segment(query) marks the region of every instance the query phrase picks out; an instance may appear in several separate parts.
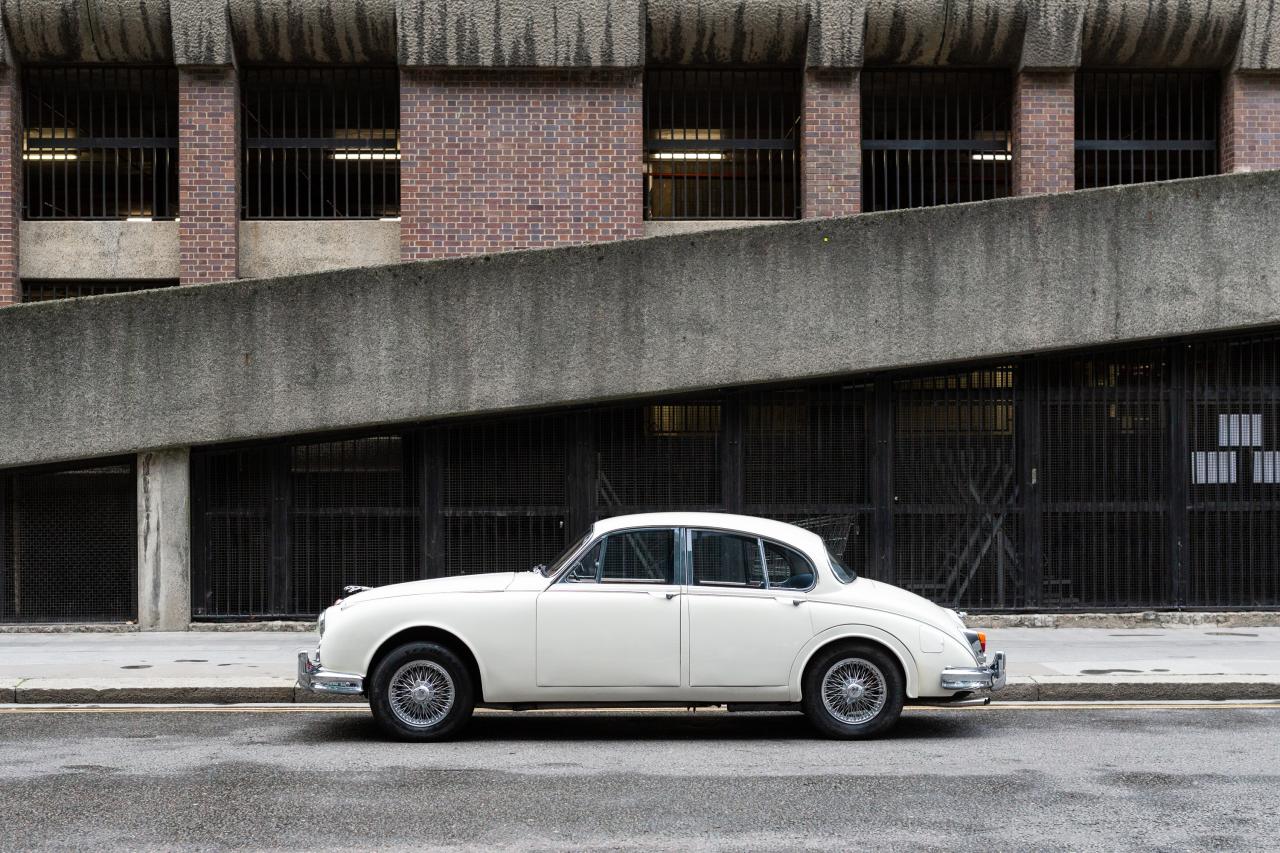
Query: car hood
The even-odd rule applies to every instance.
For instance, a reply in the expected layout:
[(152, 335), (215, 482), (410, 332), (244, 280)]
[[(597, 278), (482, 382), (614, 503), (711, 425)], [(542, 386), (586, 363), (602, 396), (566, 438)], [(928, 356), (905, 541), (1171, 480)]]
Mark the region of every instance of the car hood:
[(501, 592), (510, 585), (515, 576), (513, 572), (465, 575), (408, 582), (377, 587), (361, 592), (344, 599), (341, 605), (343, 609), (351, 605), (389, 598), (416, 595), (440, 593), (484, 593)]

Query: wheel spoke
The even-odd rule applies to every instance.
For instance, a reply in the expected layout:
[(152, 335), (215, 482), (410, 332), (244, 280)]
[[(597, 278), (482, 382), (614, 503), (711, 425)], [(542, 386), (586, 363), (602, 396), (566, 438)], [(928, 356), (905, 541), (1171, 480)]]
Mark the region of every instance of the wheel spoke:
[(442, 722), (452, 710), (456, 695), (454, 683), (448, 672), (441, 666), (431, 661), (412, 661), (401, 666), (391, 678), (388, 689), (388, 697), (393, 713), (402, 723), (415, 728), (429, 728)]
[(875, 718), (885, 706), (887, 698), (887, 683), (881, 670), (870, 661), (860, 658), (845, 658), (828, 668), (821, 685), (821, 696), (826, 709), (836, 720), (849, 725), (858, 725), (866, 723)]

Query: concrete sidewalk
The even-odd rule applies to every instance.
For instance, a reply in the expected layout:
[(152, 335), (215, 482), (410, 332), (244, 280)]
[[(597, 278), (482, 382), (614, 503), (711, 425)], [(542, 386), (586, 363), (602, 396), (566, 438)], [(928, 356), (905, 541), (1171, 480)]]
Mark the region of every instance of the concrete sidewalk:
[[(295, 652), (315, 645), (315, 634), (255, 632), (213, 633), (173, 633), (75, 634), (0, 634), (0, 703), (186, 702), (313, 702), (324, 697), (294, 691)], [(1013, 628), (989, 631), (989, 648), (1005, 650), (1009, 657), (1009, 687), (994, 698), (1023, 701), (1280, 699), (1280, 628), (1196, 628), (1136, 629)]]

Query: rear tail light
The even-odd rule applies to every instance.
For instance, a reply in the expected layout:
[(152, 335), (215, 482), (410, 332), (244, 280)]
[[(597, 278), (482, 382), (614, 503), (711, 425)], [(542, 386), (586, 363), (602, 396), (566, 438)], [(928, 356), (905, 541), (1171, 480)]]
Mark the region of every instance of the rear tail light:
[(977, 636), (981, 650), (984, 654), (987, 646), (987, 638), (985, 632), (977, 632)]

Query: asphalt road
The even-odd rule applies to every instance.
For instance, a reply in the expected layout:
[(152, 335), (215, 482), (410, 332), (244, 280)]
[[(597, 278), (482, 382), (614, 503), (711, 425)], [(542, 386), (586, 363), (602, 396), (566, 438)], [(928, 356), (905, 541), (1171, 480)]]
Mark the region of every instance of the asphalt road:
[(382, 740), (366, 712), (347, 708), (189, 711), (138, 708), (94, 711), (0, 709), (0, 848), (290, 848), (753, 850), (946, 849), (981, 850), (1275, 849), (1280, 843), (1280, 707), (909, 709), (892, 738), (872, 742), (841, 743), (815, 739), (800, 716), (709, 712), (493, 714), (477, 717), (465, 742), (409, 746)]

